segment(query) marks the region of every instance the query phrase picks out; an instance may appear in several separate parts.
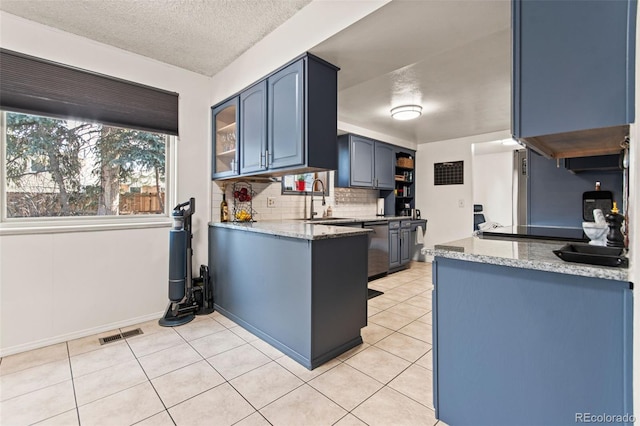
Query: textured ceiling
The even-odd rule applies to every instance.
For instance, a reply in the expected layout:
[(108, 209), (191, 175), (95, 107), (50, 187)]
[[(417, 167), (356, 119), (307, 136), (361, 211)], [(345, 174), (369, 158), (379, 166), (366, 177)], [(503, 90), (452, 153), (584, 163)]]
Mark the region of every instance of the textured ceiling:
[(253, 45), (288, 19), (312, 0), (0, 0), (0, 10), (34, 21), (202, 74), (212, 76), (230, 63)]
[[(501, 131), (510, 128), (510, 2), (504, 1), (471, 0), (467, 1), (393, 1), (313, 48), (312, 52), (341, 68), (339, 75), (339, 120), (343, 122), (417, 143), (423, 143)], [(390, 118), (390, 109), (399, 105), (416, 103), (424, 107), (422, 116), (412, 121), (397, 121)]]
[[(510, 129), (510, 2), (506, 0), (420, 0), (394, 0), (311, 49), (315, 54), (339, 67), (339, 121), (419, 144)], [(291, 17), (312, 0), (0, 0), (0, 10), (206, 75), (214, 75), (262, 38)], [(424, 107), (422, 116), (415, 120), (399, 122), (391, 119), (389, 109), (405, 103), (418, 103)]]

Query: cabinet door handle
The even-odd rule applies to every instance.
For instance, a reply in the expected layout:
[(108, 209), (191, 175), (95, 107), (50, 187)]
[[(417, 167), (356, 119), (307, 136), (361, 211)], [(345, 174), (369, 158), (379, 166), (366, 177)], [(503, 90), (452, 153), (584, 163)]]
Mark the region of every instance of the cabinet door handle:
[(269, 152), (267, 149), (265, 152), (265, 168), (268, 168), (269, 166)]
[(264, 155), (263, 153), (259, 153), (259, 167), (262, 168), (263, 166), (263, 161)]

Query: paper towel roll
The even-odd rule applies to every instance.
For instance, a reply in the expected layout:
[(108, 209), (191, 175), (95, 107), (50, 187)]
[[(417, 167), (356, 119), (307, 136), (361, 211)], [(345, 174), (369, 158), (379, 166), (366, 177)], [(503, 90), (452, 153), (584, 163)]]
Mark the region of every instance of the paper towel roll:
[(384, 198), (378, 198), (377, 201), (376, 215), (381, 215), (382, 217), (385, 213), (384, 208)]

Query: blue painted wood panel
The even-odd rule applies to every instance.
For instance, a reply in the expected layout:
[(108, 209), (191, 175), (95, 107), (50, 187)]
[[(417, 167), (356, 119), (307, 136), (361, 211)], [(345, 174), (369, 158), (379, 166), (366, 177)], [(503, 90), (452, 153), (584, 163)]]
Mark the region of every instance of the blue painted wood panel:
[(361, 343), (360, 329), (367, 324), (367, 235), (309, 241), (218, 227), (209, 227), (209, 264), (214, 291), (215, 309), (271, 344), (307, 368), (312, 369)]
[(545, 226), (551, 226), (582, 227), (582, 192), (595, 190), (595, 181), (600, 181), (602, 190), (611, 190), (620, 209), (622, 208), (622, 195), (623, 177), (621, 171), (594, 171), (572, 174), (562, 166), (562, 159), (558, 168), (555, 160), (550, 160), (530, 151), (528, 157), (529, 178), (528, 183), (528, 225)]
[(268, 78), (268, 134), (269, 162), (268, 167), (271, 169), (289, 167), (303, 164), (305, 147), (303, 135), (304, 117), (304, 92), (303, 81), (304, 61), (302, 60), (294, 63), (276, 73)]
[(374, 186), (375, 173), (374, 154), (375, 141), (369, 139), (357, 136), (352, 136), (350, 142), (350, 186), (363, 187), (368, 187), (370, 188)]
[(400, 232), (400, 264), (405, 265), (409, 263), (413, 252), (413, 248), (415, 245), (415, 240), (410, 237), (412, 236), (411, 229), (411, 223), (402, 221), (402, 226)]
[(434, 268), (434, 369), (435, 401), (438, 417), (450, 425), (576, 425), (576, 413), (591, 413), (615, 415), (632, 414), (631, 362), (632, 358), (632, 294), (629, 283), (469, 262), (436, 257)]
[(627, 124), (634, 121), (635, 37), (636, 1), (614, 0), (566, 1), (554, 1), (512, 0), (513, 57), (512, 130), (515, 137), (520, 138)]
[(375, 175), (375, 188), (382, 189), (391, 190), (395, 188), (395, 151), (393, 146), (384, 143), (376, 142), (375, 145), (375, 153), (374, 157), (375, 161), (374, 165)]
[(391, 228), (390, 226), (389, 233), (389, 268), (392, 269), (400, 266), (400, 232), (399, 228)]
[(267, 131), (267, 88), (266, 81), (262, 81), (248, 89), (240, 94), (240, 164), (240, 174), (249, 173), (266, 169)]

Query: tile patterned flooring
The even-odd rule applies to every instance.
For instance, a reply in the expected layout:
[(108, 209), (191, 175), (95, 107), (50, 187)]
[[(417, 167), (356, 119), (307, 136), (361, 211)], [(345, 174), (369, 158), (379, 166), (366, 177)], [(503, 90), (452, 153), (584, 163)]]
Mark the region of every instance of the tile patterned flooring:
[(122, 329), (142, 328), (145, 334), (100, 346), (97, 338), (112, 335), (113, 331), (6, 357), (0, 360), (0, 424), (4, 426), (36, 425), (217, 425), (253, 426), (258, 425), (334, 425), (339, 426), (362, 425), (445, 425), (435, 419), (432, 402), (431, 305), (431, 264), (414, 262), (409, 270), (398, 272), (370, 283), (370, 287), (386, 293), (369, 301), (369, 325), (362, 330), (363, 344), (312, 371), (307, 370), (271, 346), (216, 312), (175, 328), (162, 328), (154, 321)]

